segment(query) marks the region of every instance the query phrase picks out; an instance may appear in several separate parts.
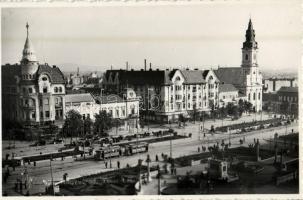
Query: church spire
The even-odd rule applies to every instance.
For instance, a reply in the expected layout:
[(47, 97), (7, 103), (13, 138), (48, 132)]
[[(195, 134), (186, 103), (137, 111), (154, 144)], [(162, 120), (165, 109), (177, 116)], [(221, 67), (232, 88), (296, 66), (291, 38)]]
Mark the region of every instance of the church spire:
[(255, 30), (253, 29), (253, 25), (251, 19), (251, 17), (249, 20), (248, 27), (246, 31), (246, 36), (245, 34), (246, 39), (244, 43), (243, 44), (243, 48), (258, 48), (257, 46), (257, 42), (255, 40)]
[(32, 62), (37, 62), (37, 60), (34, 49), (33, 50), (33, 45), (31, 43), (29, 39), (29, 25), (30, 24), (26, 23), (26, 27), (27, 33), (26, 40), (24, 45), (23, 54), (21, 62), (23, 63)]

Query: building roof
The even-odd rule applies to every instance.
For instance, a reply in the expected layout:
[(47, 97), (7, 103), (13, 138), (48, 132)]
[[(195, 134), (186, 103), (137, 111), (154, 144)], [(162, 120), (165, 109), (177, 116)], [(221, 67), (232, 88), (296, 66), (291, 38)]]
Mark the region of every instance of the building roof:
[(148, 71), (141, 70), (137, 71), (133, 70), (129, 71), (123, 70), (107, 70), (105, 74), (105, 77), (107, 81), (111, 78), (113, 82), (117, 76), (120, 83), (124, 84), (139, 85), (143, 85), (147, 84), (152, 85), (167, 85), (171, 84), (170, 77), (170, 71), (160, 70), (146, 70)]
[(180, 70), (180, 71), (184, 77), (185, 79), (185, 84), (192, 84), (205, 83), (205, 76), (203, 75), (204, 71), (200, 70)]
[(228, 67), (226, 68), (219, 68), (216, 70), (214, 70), (214, 72), (222, 84), (223, 83), (232, 84), (237, 87), (238, 85), (242, 85), (244, 81), (242, 79), (243, 75), (242, 72), (242, 68), (240, 67)]
[(239, 90), (235, 88), (234, 85), (230, 84), (219, 84), (219, 93), (226, 92), (235, 92), (233, 91), (237, 92)]
[(44, 65), (39, 65), (39, 67), (37, 71), (37, 76), (38, 74), (37, 78), (40, 74), (44, 73), (48, 74), (50, 77), (52, 83), (54, 84), (58, 83), (63, 84), (65, 83), (64, 76), (60, 69), (58, 67), (54, 66), (52, 67), (46, 64)]
[(277, 92), (285, 92), (294, 93), (298, 93), (298, 87), (288, 87), (284, 86), (280, 88)]
[(93, 96), (89, 93), (80, 93), (78, 94), (69, 94), (65, 95), (65, 99), (66, 103), (69, 103), (74, 102), (72, 103), (79, 102), (77, 103), (84, 102), (94, 102), (94, 100)]
[(117, 103), (125, 101), (119, 96), (114, 94), (112, 94), (110, 95), (102, 96), (101, 98), (99, 95), (98, 100), (103, 104)]

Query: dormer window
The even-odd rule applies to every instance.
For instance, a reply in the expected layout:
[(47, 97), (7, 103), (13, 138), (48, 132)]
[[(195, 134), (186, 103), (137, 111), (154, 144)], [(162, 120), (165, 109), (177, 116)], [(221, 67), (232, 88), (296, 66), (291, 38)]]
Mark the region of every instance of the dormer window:
[(42, 77), (43, 82), (44, 81), (47, 81), (47, 77)]

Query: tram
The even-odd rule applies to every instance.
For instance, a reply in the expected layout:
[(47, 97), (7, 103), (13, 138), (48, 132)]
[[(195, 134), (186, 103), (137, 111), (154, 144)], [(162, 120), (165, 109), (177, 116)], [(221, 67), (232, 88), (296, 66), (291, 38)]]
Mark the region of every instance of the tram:
[(118, 157), (122, 155), (122, 150), (120, 146), (110, 146), (106, 147), (102, 147), (98, 150), (95, 151), (95, 157), (94, 155), (95, 160), (103, 160), (107, 159), (111, 157)]
[(134, 143), (126, 145), (125, 150), (125, 155), (130, 156), (128, 155), (132, 155), (138, 153), (148, 152), (148, 143), (146, 142), (142, 142), (138, 143)]

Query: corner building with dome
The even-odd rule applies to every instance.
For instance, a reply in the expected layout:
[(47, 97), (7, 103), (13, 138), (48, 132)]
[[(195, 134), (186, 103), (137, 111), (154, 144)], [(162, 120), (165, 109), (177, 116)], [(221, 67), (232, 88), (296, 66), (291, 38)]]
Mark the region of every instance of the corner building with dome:
[(2, 66), (2, 116), (4, 120), (15, 120), (35, 124), (35, 123), (54, 122), (58, 120), (64, 120), (65, 87), (65, 81), (64, 76), (58, 67), (39, 63), (29, 37), (29, 24), (26, 25), (27, 35), (20, 63), (12, 65), (8, 64)]

